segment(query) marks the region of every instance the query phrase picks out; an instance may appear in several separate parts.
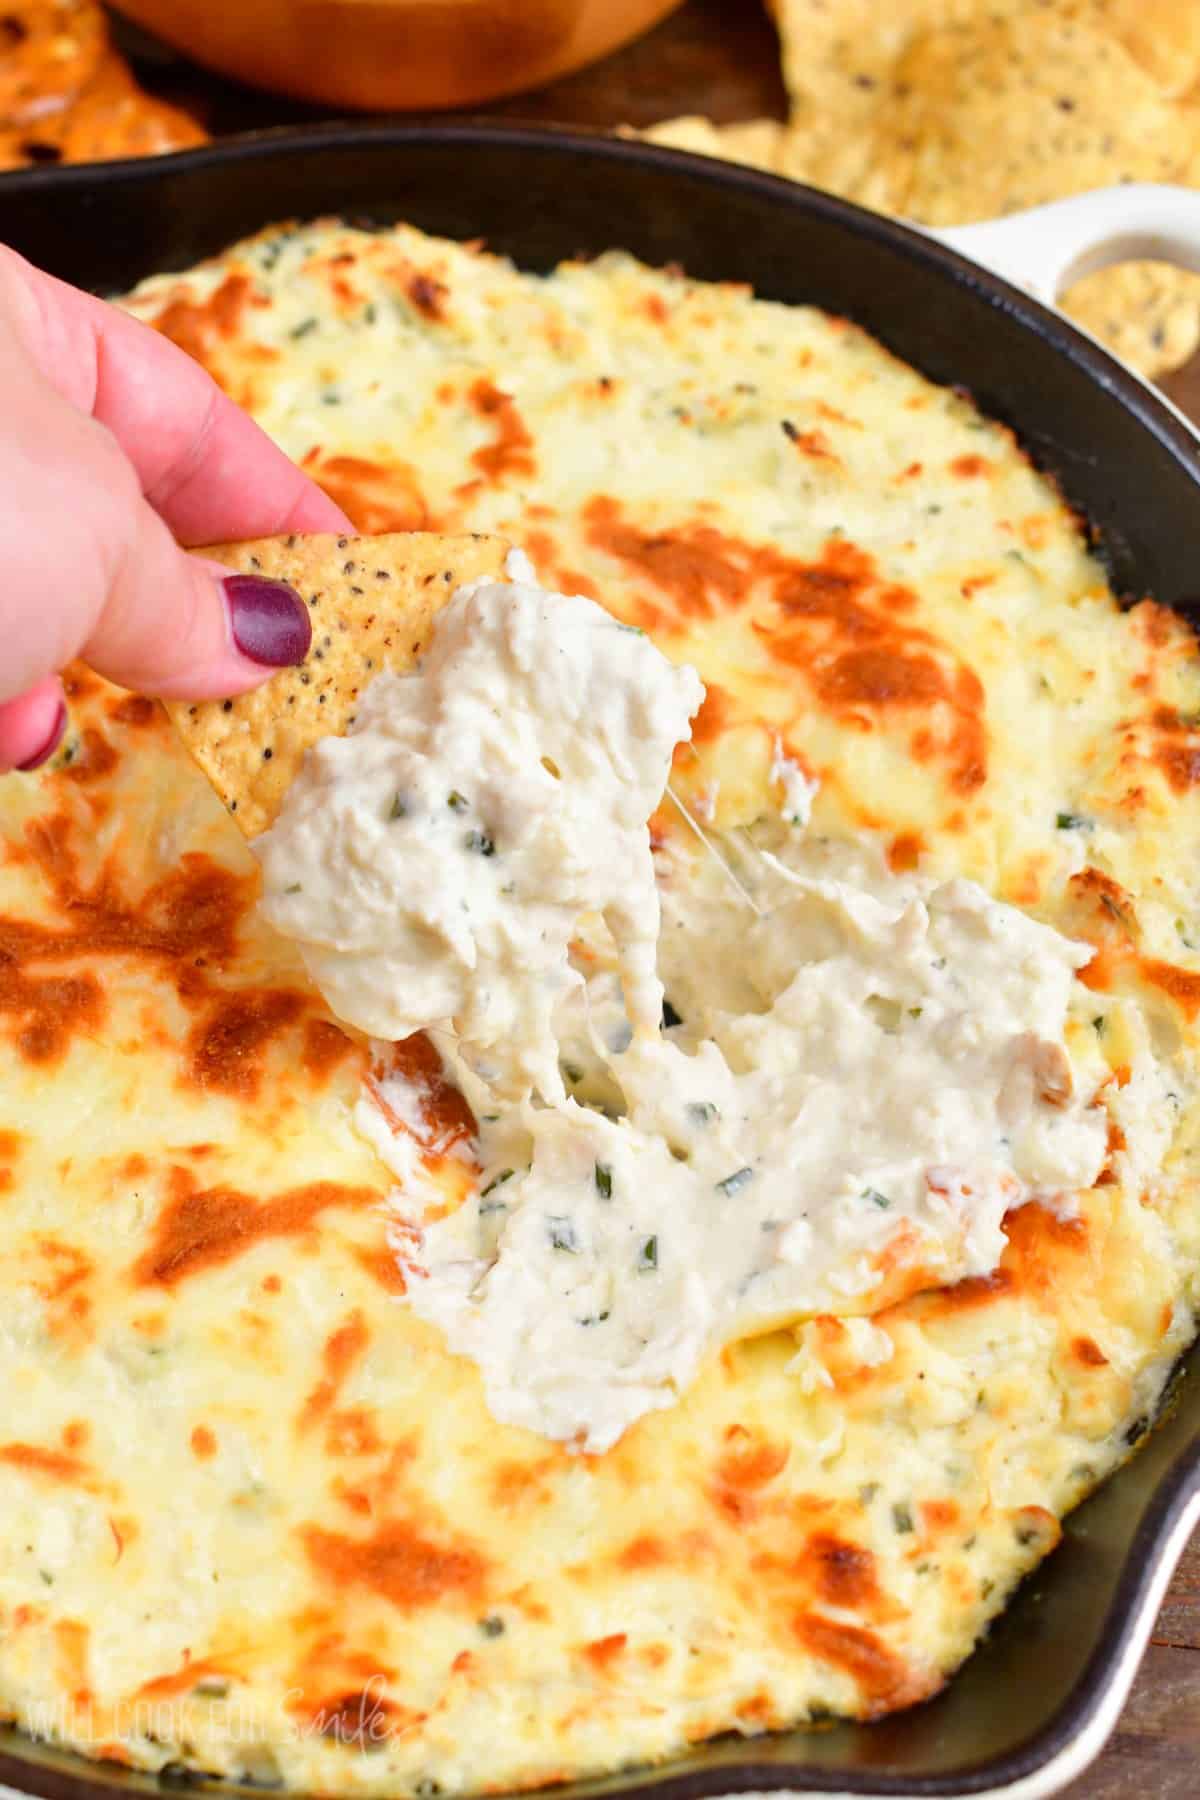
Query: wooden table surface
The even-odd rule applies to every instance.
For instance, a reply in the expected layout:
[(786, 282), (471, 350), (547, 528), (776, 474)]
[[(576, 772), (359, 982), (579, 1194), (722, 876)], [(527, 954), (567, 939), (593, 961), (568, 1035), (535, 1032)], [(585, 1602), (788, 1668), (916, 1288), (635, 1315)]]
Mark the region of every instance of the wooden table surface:
[[(786, 113), (774, 30), (755, 0), (688, 0), (679, 11), (643, 39), (594, 66), (533, 93), (480, 109), (493, 116), (609, 127), (621, 122), (642, 126), (684, 112), (701, 112), (721, 122)], [(1073, 1800), (1195, 1800), (1200, 1793), (1200, 1532), (1177, 1570), (1125, 1713), (1103, 1757), (1067, 1791)], [(193, 106), (215, 134), (285, 123), (302, 124), (328, 115), (317, 109), (256, 94), (206, 76), (128, 36), (142, 80), (155, 91)], [(1200, 422), (1200, 356), (1163, 384), (1174, 400)]]

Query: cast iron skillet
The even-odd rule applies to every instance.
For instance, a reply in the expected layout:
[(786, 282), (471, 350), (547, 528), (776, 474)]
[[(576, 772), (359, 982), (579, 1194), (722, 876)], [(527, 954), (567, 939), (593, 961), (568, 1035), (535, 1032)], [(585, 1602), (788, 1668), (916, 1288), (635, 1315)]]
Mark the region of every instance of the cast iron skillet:
[[(270, 221), (334, 213), (378, 223), (401, 217), (435, 233), (480, 238), (529, 269), (546, 269), (562, 256), (620, 246), (657, 265), (674, 260), (696, 277), (746, 281), (766, 298), (810, 302), (853, 318), (935, 381), (965, 386), (986, 412), (1008, 422), (1089, 523), (1119, 592), (1200, 608), (1195, 522), (1200, 519), (1200, 446), (1183, 421), (1141, 382), (1054, 313), (919, 234), (821, 194), (754, 172), (655, 148), (568, 132), (441, 122), (270, 133), (157, 160), (7, 175), (0, 180), (0, 238), (61, 277), (102, 292), (120, 291), (151, 272), (182, 268)], [(659, 1771), (626, 1773), (566, 1790), (567, 1795), (617, 1794), (667, 1800), (771, 1788), (840, 1795), (997, 1796), (1026, 1800), (1056, 1791), (1095, 1755), (1122, 1705), (1175, 1560), (1200, 1512), (1200, 1357), (1182, 1364), (1171, 1404), (1135, 1460), (1069, 1519), (1061, 1547), (1024, 1585), (987, 1640), (939, 1698), (880, 1724), (712, 1743)], [(60, 1800), (154, 1792), (156, 1779), (82, 1761), (11, 1732), (0, 1736), (0, 1782)]]

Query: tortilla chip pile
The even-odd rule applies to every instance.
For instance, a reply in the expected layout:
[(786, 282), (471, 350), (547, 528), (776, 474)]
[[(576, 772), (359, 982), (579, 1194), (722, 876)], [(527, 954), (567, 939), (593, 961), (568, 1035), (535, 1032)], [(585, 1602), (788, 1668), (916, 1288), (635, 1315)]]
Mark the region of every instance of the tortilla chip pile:
[(205, 142), (206, 134), (185, 111), (145, 94), (112, 42), (106, 17), (97, 0), (6, 0), (0, 10), (0, 169), (161, 153)]
[[(656, 141), (749, 163), (824, 188), (867, 206), (934, 226), (962, 225), (1121, 181), (1176, 182), (1200, 187), (1200, 5), (1194, 0), (773, 0), (792, 112), (787, 124), (765, 119), (721, 128), (698, 116), (667, 121), (644, 134)], [(1184, 362), (1200, 341), (1200, 277), (1164, 264), (1130, 263), (1089, 276), (1069, 291), (1064, 310), (1145, 374), (1159, 374)]]
[(429, 635), (435, 614), (466, 581), (502, 577), (509, 547), (502, 539), (470, 534), (397, 533), (372, 537), (296, 534), (211, 547), (202, 553), (244, 574), (259, 574), (290, 583), (309, 606), (313, 631), (310, 653), (302, 665), (282, 669), (258, 689), (234, 699), (164, 703), (184, 744), (248, 838), (268, 829), (307, 749), (321, 737), (343, 734), (353, 722), (360, 692), (382, 669), (402, 673), (412, 668)]

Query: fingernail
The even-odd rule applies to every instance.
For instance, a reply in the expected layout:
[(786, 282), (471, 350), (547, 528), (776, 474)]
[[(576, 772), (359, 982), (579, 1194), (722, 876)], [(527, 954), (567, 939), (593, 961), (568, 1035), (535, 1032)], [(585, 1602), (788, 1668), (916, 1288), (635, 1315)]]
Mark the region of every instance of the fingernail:
[(68, 715), (65, 703), (60, 698), (51, 731), (42, 745), (31, 757), (17, 765), (19, 772), (31, 772), (43, 766), (53, 755), (59, 746), (66, 728)]
[(281, 667), (303, 662), (311, 644), (312, 630), (309, 613), (298, 593), (288, 583), (256, 575), (235, 574), (223, 580), (234, 644), (242, 654), (261, 665)]

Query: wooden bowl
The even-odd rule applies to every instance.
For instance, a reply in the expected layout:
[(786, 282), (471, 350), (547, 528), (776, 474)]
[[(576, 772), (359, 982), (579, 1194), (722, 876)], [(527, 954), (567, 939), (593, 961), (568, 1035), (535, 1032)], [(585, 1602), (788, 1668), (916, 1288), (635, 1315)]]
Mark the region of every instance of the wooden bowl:
[(360, 109), (437, 109), (468, 105), (536, 86), (601, 56), (647, 29), (677, 6), (680, 0), (238, 0), (229, 6), (209, 0), (118, 0), (119, 10), (201, 64), (247, 83), (307, 100)]

